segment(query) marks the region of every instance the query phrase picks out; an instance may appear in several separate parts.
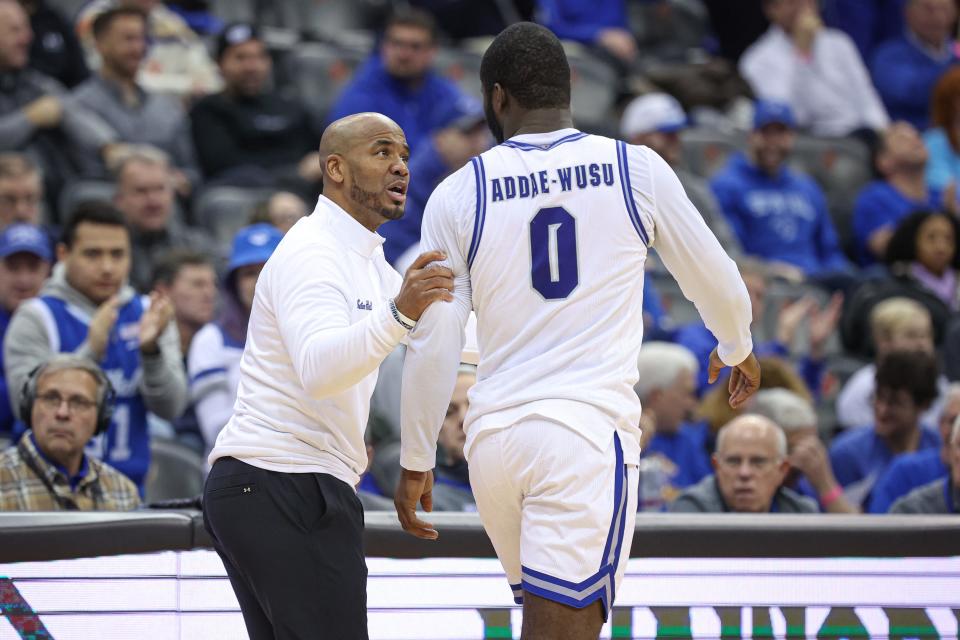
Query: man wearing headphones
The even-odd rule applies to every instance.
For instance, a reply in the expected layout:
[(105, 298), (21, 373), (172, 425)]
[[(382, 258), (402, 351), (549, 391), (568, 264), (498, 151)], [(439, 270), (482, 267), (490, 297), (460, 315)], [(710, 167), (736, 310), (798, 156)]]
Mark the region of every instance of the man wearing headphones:
[(35, 369), (24, 382), (20, 397), (20, 415), (29, 427), (18, 443), (0, 454), (0, 511), (105, 510), (128, 510), (136, 508), (140, 501), (136, 485), (119, 471), (85, 454), (84, 448), (93, 436), (106, 430), (110, 423), (115, 392), (102, 370), (90, 359), (72, 354), (58, 354)]

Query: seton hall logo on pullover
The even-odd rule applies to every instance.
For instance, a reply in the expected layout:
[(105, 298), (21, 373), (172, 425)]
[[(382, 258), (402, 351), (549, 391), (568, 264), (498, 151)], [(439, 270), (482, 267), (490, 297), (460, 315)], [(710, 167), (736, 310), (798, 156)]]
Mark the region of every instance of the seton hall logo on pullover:
[(357, 305), (357, 309), (364, 310), (372, 310), (373, 306), (372, 301), (368, 300), (362, 301), (358, 298), (356, 302)]

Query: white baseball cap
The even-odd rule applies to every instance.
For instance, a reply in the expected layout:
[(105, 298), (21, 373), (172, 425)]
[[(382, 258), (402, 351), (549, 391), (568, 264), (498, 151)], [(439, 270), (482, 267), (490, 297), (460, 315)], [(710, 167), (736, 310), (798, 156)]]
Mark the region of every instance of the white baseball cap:
[(620, 125), (620, 132), (623, 137), (628, 138), (637, 135), (655, 132), (675, 132), (688, 127), (689, 123), (683, 108), (675, 98), (665, 93), (651, 93), (633, 99), (624, 111)]

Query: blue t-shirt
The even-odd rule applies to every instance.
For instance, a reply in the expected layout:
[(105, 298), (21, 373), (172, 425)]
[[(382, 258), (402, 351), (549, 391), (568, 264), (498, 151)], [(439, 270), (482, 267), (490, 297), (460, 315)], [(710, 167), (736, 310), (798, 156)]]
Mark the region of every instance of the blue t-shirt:
[(703, 443), (702, 426), (691, 424), (682, 424), (676, 433), (668, 434), (657, 432), (651, 440), (643, 454), (648, 455), (659, 453), (667, 458), (676, 465), (676, 473), (669, 479), (674, 488), (683, 488), (695, 484), (712, 473), (709, 457)]
[(861, 266), (868, 266), (878, 261), (869, 250), (867, 244), (869, 237), (878, 230), (884, 227), (894, 227), (911, 213), (919, 209), (939, 208), (943, 196), (938, 189), (930, 188), (927, 200), (911, 200), (885, 181), (876, 180), (866, 185), (858, 196), (854, 207), (853, 226), (858, 260)]
[(946, 188), (948, 184), (955, 181), (960, 183), (960, 155), (954, 151), (945, 132), (939, 128), (933, 128), (923, 133), (923, 139), (929, 154), (925, 175), (927, 183), (930, 187), (942, 190)]
[[(864, 497), (862, 504), (869, 505), (869, 496), (877, 481), (897, 456), (892, 452), (884, 441), (877, 435), (872, 425), (850, 429), (836, 437), (829, 451), (831, 465), (837, 480), (845, 489), (851, 489), (853, 485), (859, 485), (859, 491)], [(932, 449), (939, 450), (941, 445), (939, 432), (925, 427), (921, 427), (917, 452)]]
[(942, 461), (940, 449), (929, 449), (898, 456), (878, 480), (872, 492), (868, 512), (873, 513), (887, 513), (894, 502), (914, 489), (947, 476), (948, 470)]
[(840, 247), (837, 235), (828, 211), (825, 197), (821, 189), (810, 177), (796, 173), (785, 167), (773, 178), (754, 166), (743, 153), (738, 153), (732, 157), (727, 165), (710, 182), (721, 209), (741, 243), (745, 253), (767, 260), (775, 260), (795, 265), (809, 276), (846, 271), (850, 266)]
[[(138, 387), (143, 374), (139, 342), (139, 323), (145, 309), (142, 298), (136, 296), (119, 309), (117, 319), (109, 336), (105, 353), (99, 364), (111, 382), (116, 393), (113, 417), (105, 437), (95, 437), (88, 446), (87, 453), (101, 459), (125, 475), (142, 490), (150, 462), (149, 436), (146, 405)], [(87, 339), (90, 318), (61, 299), (45, 295), (41, 300), (49, 310), (56, 325), (60, 352), (73, 352)]]

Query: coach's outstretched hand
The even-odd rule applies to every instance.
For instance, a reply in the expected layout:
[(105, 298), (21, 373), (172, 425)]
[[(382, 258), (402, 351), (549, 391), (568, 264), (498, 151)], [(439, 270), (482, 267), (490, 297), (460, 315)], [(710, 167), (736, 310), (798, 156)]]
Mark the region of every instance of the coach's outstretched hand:
[[(761, 370), (755, 355), (752, 353), (738, 365), (733, 367), (728, 385), (728, 390), (730, 395), (729, 402), (730, 406), (735, 409), (742, 407), (747, 400), (759, 389), (761, 380)], [(722, 369), (726, 366), (720, 358), (715, 347), (710, 356), (709, 360), (708, 381), (711, 384), (716, 381)]]
[(428, 512), (432, 511), (432, 499), (433, 477), (432, 471), (423, 472), (413, 471), (401, 468), (401, 475), (396, 492), (394, 503), (401, 526), (407, 532), (421, 539), (434, 540), (438, 539), (438, 533), (431, 524), (419, 519), (416, 515), (416, 507), (418, 502), (422, 505), (423, 509)]
[(415, 321), (419, 319), (424, 310), (432, 303), (439, 300), (452, 301), (454, 285), (453, 273), (448, 267), (438, 264), (432, 264), (446, 259), (446, 255), (440, 251), (430, 251), (421, 254), (407, 270), (399, 293), (394, 300), (398, 311), (407, 317)]

